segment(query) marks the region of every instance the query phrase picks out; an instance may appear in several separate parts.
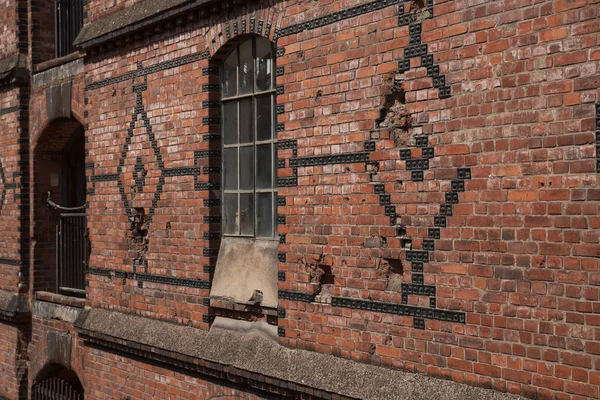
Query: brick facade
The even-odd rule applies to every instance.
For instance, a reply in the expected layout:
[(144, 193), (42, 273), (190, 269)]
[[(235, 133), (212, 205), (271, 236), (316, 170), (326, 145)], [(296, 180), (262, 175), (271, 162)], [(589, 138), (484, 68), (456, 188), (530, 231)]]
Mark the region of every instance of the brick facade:
[(0, 26), (3, 26), (2, 35), (0, 39), (0, 57), (3, 58), (17, 53), (17, 25), (16, 0), (3, 0), (0, 4)]
[[(9, 383), (0, 396), (24, 399), (53, 364), (73, 371), (89, 399), (141, 398), (318, 398), (334, 395), (325, 388), (279, 383), (280, 376), (248, 377), (248, 371), (220, 374), (194, 356), (149, 344), (141, 331), (139, 340), (124, 339), (106, 327), (90, 328), (84, 321), (98, 309), (210, 333), (215, 318), (268, 325), (283, 348), (325, 354), (367, 365), (404, 370), (535, 399), (596, 400), (600, 394), (600, 348), (597, 343), (600, 321), (600, 3), (596, 0), (484, 1), (391, 0), (330, 2), (255, 1), (226, 3), (97, 0), (85, 2), (85, 26), (77, 41), (80, 53), (53, 62), (54, 40), (43, 21), (51, 16), (50, 2), (32, 2), (28, 14), (13, 2), (0, 3), (0, 58), (22, 52), (30, 75), (0, 72), (0, 290), (20, 301), (29, 317), (0, 320), (0, 380)], [(220, 245), (221, 121), (219, 69), (225, 56), (248, 36), (261, 36), (274, 42), (276, 103), (279, 263), (271, 268), (278, 276), (278, 309), (210, 296)], [(56, 229), (60, 211), (48, 206), (47, 196), (59, 203), (65, 200), (64, 148), (82, 131), (85, 136), (86, 213), (90, 253), (87, 263), (85, 301), (56, 296)], [(27, 53), (11, 15), (26, 16), (32, 34)]]

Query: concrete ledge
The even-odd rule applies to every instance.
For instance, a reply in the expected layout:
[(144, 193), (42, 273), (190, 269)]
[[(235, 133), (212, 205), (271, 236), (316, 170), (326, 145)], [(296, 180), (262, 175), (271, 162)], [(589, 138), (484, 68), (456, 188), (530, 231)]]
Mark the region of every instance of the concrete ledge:
[(17, 54), (0, 59), (0, 81), (11, 77), (12, 76), (28, 76), (28, 60), (26, 56), (21, 54)]
[(73, 60), (63, 60), (65, 63), (59, 63), (41, 72), (38, 72), (33, 75), (33, 87), (36, 88), (43, 86), (48, 86), (84, 72), (84, 64), (83, 59), (79, 57), (78, 53), (76, 53), (77, 57)]
[(207, 331), (102, 309), (86, 309), (76, 323), (77, 331), (89, 342), (102, 346), (171, 363), (178, 366), (206, 373), (236, 382), (259, 382), (258, 387), (274, 386), (297, 393), (310, 393), (316, 396), (334, 399), (414, 400), (516, 400), (522, 397), (492, 391), (416, 374), (358, 363), (328, 355), (308, 351), (285, 348), (259, 332), (237, 332), (216, 328)]
[(47, 319), (55, 319), (70, 323), (74, 323), (82, 312), (85, 303), (85, 299), (80, 299), (47, 292), (36, 292), (36, 299), (33, 304), (32, 316)]
[(23, 295), (0, 290), (0, 317), (10, 320), (25, 318), (29, 316), (30, 312), (29, 306), (26, 295)]
[(71, 307), (63, 305), (41, 301), (34, 301), (33, 307), (32, 316), (47, 319), (51, 319), (58, 320), (70, 323), (74, 323), (78, 317), (82, 310), (79, 308)]

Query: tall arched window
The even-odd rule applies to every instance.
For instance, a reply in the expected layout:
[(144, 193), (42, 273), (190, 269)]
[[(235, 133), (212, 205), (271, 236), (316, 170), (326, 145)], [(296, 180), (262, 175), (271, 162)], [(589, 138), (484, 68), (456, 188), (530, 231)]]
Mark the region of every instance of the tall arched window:
[(221, 74), (221, 97), (223, 150), (222, 155), (222, 217), (223, 225), (222, 230), (224, 235), (264, 238), (274, 238), (277, 233), (276, 228), (277, 178), (276, 161), (277, 155), (275, 125), (274, 48), (270, 41), (261, 37), (251, 37), (239, 45), (224, 61)]

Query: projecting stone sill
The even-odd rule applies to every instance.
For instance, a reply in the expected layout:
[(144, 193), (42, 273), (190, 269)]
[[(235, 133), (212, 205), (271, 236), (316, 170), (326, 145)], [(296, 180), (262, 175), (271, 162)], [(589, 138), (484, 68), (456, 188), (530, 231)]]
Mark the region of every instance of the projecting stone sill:
[(88, 343), (144, 357), (240, 384), (285, 395), (304, 393), (327, 399), (428, 400), (515, 400), (521, 397), (468, 386), (427, 376), (363, 364), (323, 354), (303, 350), (289, 349), (258, 332), (237, 332), (216, 328), (207, 331), (107, 310), (85, 308), (75, 324), (78, 332)]
[(27, 300), (27, 296), (0, 290), (0, 319), (15, 320), (26, 318), (30, 315), (30, 311)]

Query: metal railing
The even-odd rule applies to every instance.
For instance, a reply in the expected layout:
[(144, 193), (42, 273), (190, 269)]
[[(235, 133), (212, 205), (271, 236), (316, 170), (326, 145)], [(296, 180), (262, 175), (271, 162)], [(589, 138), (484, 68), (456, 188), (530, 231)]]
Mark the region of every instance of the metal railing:
[(57, 293), (85, 294), (85, 275), (87, 264), (89, 247), (88, 242), (86, 213), (61, 213), (59, 222), (56, 228), (56, 266), (57, 288)]
[(56, 49), (56, 57), (62, 57), (68, 55), (74, 51), (73, 43), (80, 31), (83, 25), (83, 8), (84, 0), (55, 0), (55, 27)]
[(44, 380), (44, 381), (34, 384), (31, 397), (32, 400), (84, 400), (84, 395), (80, 389), (79, 389), (71, 383), (58, 377), (52, 377)]

